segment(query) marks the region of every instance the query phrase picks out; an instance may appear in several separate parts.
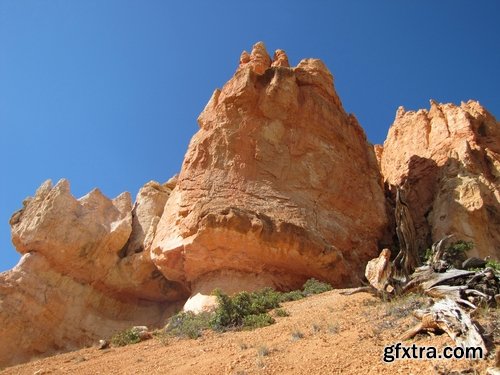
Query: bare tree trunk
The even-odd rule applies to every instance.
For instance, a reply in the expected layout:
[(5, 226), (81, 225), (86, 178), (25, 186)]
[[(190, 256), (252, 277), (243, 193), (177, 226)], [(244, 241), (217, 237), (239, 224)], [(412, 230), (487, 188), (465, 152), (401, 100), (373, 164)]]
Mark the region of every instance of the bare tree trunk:
[(410, 210), (405, 200), (403, 190), (397, 187), (395, 212), (396, 226), (396, 230), (400, 246), (400, 250), (393, 263), (394, 264), (396, 273), (400, 273), (404, 277), (405, 281), (419, 265), (418, 250), (416, 242), (416, 232)]

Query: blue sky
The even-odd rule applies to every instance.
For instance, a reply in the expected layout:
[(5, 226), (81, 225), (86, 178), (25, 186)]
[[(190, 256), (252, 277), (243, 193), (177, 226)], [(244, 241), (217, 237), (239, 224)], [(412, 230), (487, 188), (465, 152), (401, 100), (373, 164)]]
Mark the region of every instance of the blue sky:
[(271, 53), (278, 48), (286, 50), (293, 66), (306, 57), (320, 57), (333, 73), (337, 90), (347, 111), (356, 115), (372, 143), (382, 143), (399, 104), (408, 109), (428, 108), (430, 97), (444, 103), (477, 99), (495, 115), (500, 116), (500, 48), (500, 1), (427, 0), (411, 1), (394, 0), (320, 1), (166, 1), (60, 0), (46, 1), (0, 0), (0, 168), (2, 179), (0, 186), (0, 271), (10, 268), (20, 259), (11, 244), (8, 219), (45, 179), (69, 178), (74, 196), (80, 197), (97, 186), (110, 198), (128, 190), (134, 195), (142, 185), (152, 179), (163, 182), (179, 171), (189, 139), (197, 130), (196, 119), (216, 87), (221, 87), (234, 73), (242, 50), (249, 50), (256, 41), (263, 40)]

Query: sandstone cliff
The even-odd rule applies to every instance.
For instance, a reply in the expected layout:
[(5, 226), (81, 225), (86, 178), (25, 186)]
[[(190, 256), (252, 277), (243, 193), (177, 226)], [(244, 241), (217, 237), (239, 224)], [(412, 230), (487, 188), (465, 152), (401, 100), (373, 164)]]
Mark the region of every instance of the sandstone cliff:
[(469, 254), (483, 257), (490, 255), (500, 260), (500, 125), (491, 114), (476, 101), (470, 101), (459, 106), (451, 104), (441, 104), (431, 101), (431, 110), (406, 111), (400, 106), (383, 147), (377, 146), (376, 150), (385, 182), (389, 185), (401, 185), (405, 188), (408, 201), (416, 228), (418, 244), (421, 250), (430, 246), (431, 242), (441, 239), (447, 234), (456, 234), (456, 238), (474, 242), (475, 247)]
[(304, 59), (295, 67), (288, 67), (288, 60), (283, 50), (278, 50), (273, 61), (261, 43), (257, 43), (250, 54), (243, 52), (237, 72), (221, 90), (216, 90), (198, 120), (200, 129), (191, 141), (176, 185), (167, 203), (153, 243), (151, 256), (155, 264), (166, 277), (190, 287), (192, 295), (210, 293), (216, 286), (228, 292), (267, 286), (283, 289), (295, 288), (312, 276), (341, 287), (358, 283), (366, 261), (377, 255), (377, 244), (387, 223), (381, 180), (373, 150), (355, 117), (345, 112), (334, 89), (332, 75), (320, 60)]

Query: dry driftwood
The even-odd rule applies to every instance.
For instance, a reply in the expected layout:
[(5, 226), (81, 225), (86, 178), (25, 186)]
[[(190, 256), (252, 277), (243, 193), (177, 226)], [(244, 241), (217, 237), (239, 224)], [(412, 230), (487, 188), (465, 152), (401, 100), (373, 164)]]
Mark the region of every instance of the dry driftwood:
[(465, 311), (453, 300), (447, 298), (436, 303), (428, 309), (415, 311), (415, 315), (422, 321), (420, 323), (403, 334), (401, 338), (403, 340), (411, 339), (417, 334), (422, 331), (429, 331), (434, 332), (440, 330), (444, 331), (453, 339), (457, 346), (464, 348), (469, 347), (478, 347), (482, 348), (484, 355), (488, 353), (483, 339), (477, 328), (470, 318), (469, 314)]

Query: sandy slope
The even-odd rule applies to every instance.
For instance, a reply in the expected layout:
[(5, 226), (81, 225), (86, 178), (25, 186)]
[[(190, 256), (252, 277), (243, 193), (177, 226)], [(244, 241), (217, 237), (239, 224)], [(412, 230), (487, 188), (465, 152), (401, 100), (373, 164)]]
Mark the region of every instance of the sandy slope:
[[(218, 333), (208, 331), (197, 340), (171, 338), (166, 342), (155, 339), (122, 348), (113, 348), (101, 351), (94, 348), (90, 348), (33, 361), (29, 363), (5, 369), (2, 374), (217, 374), (420, 374), (447, 374), (453, 371), (472, 369), (470, 373), (484, 373), (485, 369), (493, 364), (492, 358), (480, 361), (458, 360), (399, 360), (386, 365), (382, 360), (384, 346), (396, 343), (397, 337), (416, 320), (410, 316), (405, 316), (416, 306), (415, 301), (384, 303), (365, 293), (342, 297), (338, 290), (284, 304), (284, 308), (290, 313), (290, 317), (278, 317), (274, 325), (253, 331)], [(420, 335), (414, 341), (417, 345), (436, 346), (453, 345), (449, 337)], [(303, 338), (293, 338), (299, 333), (303, 334)], [(408, 347), (412, 342), (405, 343)]]

